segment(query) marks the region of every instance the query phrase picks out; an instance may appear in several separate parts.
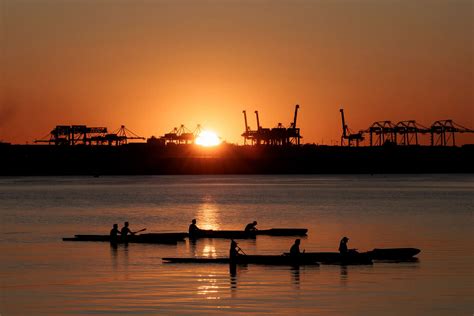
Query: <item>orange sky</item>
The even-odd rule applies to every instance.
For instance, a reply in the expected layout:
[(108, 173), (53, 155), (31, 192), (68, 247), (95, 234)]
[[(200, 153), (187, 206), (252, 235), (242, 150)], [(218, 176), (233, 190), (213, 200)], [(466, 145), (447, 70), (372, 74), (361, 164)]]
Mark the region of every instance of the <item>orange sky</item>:
[[(99, 1), (35, 0), (0, 0), (1, 19), (0, 100), (0, 140), (22, 143), (44, 136), (57, 124), (83, 124), (108, 127), (111, 131), (123, 124), (141, 136), (161, 135), (182, 123), (191, 128), (199, 123), (218, 132), (226, 141), (242, 143), (243, 119), (241, 111), (247, 108), (252, 129), (256, 126), (253, 111), (258, 108), (262, 127), (274, 127), (279, 122), (288, 125), (292, 119), (295, 103), (301, 104), (299, 122), (305, 142), (316, 143), (338, 141), (341, 133), (339, 107), (344, 106), (349, 126), (354, 130), (365, 129), (374, 121), (415, 119), (426, 126), (438, 119), (452, 119), (474, 129), (473, 1), (403, 1), (257, 0), (253, 1), (213, 0), (138, 0)], [(474, 133), (463, 140), (474, 144)]]

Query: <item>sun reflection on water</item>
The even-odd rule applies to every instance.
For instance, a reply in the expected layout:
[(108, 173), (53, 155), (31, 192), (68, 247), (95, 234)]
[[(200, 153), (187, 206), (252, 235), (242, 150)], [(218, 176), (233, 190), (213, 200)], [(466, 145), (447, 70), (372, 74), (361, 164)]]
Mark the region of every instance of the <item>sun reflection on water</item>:
[(202, 202), (199, 206), (196, 216), (198, 223), (198, 227), (202, 229), (209, 230), (218, 230), (220, 227), (220, 219), (218, 207), (213, 200), (212, 196), (208, 195), (203, 197)]
[(205, 296), (205, 298), (209, 300), (213, 300), (220, 299), (220, 297), (218, 294), (219, 290), (219, 286), (217, 284), (217, 280), (214, 275), (210, 275), (206, 276), (202, 276), (201, 275), (197, 282), (201, 282), (205, 284), (198, 286), (197, 294)]
[(215, 258), (216, 256), (216, 249), (214, 245), (212, 245), (206, 244), (204, 248), (202, 253), (203, 257), (208, 257)]

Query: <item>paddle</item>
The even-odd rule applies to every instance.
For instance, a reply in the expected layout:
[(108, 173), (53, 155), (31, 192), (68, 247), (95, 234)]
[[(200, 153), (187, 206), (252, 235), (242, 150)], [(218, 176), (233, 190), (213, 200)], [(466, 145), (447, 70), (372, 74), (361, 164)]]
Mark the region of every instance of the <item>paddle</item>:
[(132, 234), (135, 234), (141, 232), (146, 231), (146, 228), (143, 228), (143, 229), (136, 231)]
[(238, 246), (236, 246), (240, 252), (241, 251), (244, 255), (248, 255)]

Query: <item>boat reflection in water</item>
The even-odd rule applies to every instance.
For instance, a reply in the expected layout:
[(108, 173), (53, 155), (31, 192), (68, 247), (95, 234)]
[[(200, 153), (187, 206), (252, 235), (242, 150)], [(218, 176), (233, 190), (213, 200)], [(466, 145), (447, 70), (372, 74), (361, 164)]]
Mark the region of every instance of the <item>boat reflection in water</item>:
[(348, 269), (347, 265), (341, 265), (340, 268), (340, 283), (342, 286), (346, 286), (347, 285), (348, 277)]
[(291, 270), (292, 281), (293, 286), (294, 284), (294, 288), (299, 289), (300, 287), (300, 266), (292, 266), (290, 272)]
[(231, 298), (236, 298), (237, 296), (237, 265), (235, 264), (229, 264), (230, 285), (230, 290)]
[(129, 244), (127, 243), (110, 243), (110, 247), (111, 263), (112, 269), (116, 272), (120, 272), (120, 269), (124, 269), (122, 270), (126, 273), (128, 273), (124, 276), (128, 277), (129, 259)]

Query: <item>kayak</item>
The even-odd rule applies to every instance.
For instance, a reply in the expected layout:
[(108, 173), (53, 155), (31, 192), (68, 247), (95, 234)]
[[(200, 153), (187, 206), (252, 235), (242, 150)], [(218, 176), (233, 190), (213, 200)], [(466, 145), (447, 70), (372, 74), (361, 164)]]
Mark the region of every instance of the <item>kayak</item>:
[[(178, 241), (183, 241), (185, 237), (190, 237), (191, 239), (206, 238), (220, 238), (235, 239), (256, 238), (257, 235), (282, 236), (305, 236), (308, 230), (300, 228), (273, 228), (271, 229), (254, 231), (250, 232), (234, 230), (201, 230), (194, 234), (191, 238), (188, 233), (152, 233), (127, 236), (126, 240), (119, 237), (115, 242), (120, 243), (128, 242), (133, 243), (175, 243)], [(61, 238), (65, 241), (97, 241), (110, 242), (111, 240), (110, 235), (87, 235), (79, 234), (71, 238)]]
[(390, 248), (380, 249), (376, 248), (371, 251), (367, 252), (373, 260), (392, 260), (390, 261), (414, 259), (412, 258), (415, 256), (422, 251), (416, 248)]
[(370, 264), (374, 260), (379, 260), (402, 261), (411, 259), (421, 251), (416, 248), (392, 248), (378, 249), (376, 248), (371, 251), (360, 253), (351, 253), (343, 257), (339, 252), (311, 252), (303, 253), (302, 255), (310, 257), (319, 262), (328, 264), (335, 263), (339, 264), (344, 262), (350, 264)]
[(229, 257), (211, 258), (175, 258), (171, 257), (167, 258), (162, 258), (163, 262), (168, 263), (216, 263), (239, 264), (252, 264), (275, 265), (319, 265), (316, 261), (309, 257), (301, 256), (296, 257), (292, 256), (280, 255), (240, 255), (231, 260)]
[(229, 230), (200, 230), (189, 237), (193, 239), (202, 238), (218, 238), (239, 239), (254, 238), (258, 235), (279, 236), (305, 236), (308, 230), (301, 228), (274, 228), (270, 229), (253, 231), (245, 232), (247, 231)]
[(184, 257), (178, 258), (173, 257), (169, 257), (167, 258), (162, 258), (162, 261), (166, 263), (225, 263), (227, 264), (231, 262), (229, 258), (228, 257), (208, 258), (199, 257), (195, 258)]
[(115, 240), (111, 239), (110, 235), (76, 235), (72, 238), (63, 238), (63, 241), (86, 241), (103, 242), (126, 243), (154, 243), (175, 244), (179, 241), (184, 241), (184, 239), (187, 235), (187, 233), (148, 233), (146, 234), (134, 235), (130, 235), (125, 238), (121, 238), (120, 236)]
[(308, 229), (302, 228), (271, 228), (273, 229), (261, 230), (257, 230), (256, 233), (258, 235), (281, 236), (304, 236), (308, 233)]
[(303, 253), (302, 255), (323, 264), (349, 265), (372, 264), (372, 259), (368, 254), (364, 253), (351, 253), (344, 255), (339, 254), (341, 253), (335, 252), (321, 252), (317, 253)]

